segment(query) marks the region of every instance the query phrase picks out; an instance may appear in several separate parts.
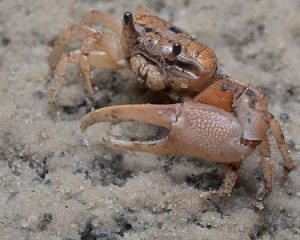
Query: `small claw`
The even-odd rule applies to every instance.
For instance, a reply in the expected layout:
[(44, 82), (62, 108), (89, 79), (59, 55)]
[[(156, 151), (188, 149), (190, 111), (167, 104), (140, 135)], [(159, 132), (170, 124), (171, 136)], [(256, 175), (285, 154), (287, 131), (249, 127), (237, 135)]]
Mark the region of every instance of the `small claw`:
[(233, 115), (215, 107), (195, 102), (185, 102), (185, 103), (166, 105), (154, 105), (150, 104), (134, 105), (123, 105), (103, 108), (90, 113), (85, 116), (81, 124), (81, 129), (85, 130), (91, 125), (101, 122), (115, 122), (134, 121), (152, 124), (170, 129), (169, 135), (160, 140), (150, 141), (138, 141), (108, 140), (113, 145), (122, 148), (135, 151), (151, 152), (157, 154), (171, 154), (192, 156), (218, 162), (239, 162), (243, 158), (249, 155), (253, 150), (241, 143), (242, 136), (243, 132), (241, 126)]

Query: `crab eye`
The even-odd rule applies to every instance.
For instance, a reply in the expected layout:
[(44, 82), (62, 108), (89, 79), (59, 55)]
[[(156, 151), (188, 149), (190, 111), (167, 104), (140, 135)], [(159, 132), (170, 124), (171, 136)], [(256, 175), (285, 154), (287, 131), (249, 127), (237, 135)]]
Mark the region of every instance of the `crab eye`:
[(182, 48), (180, 43), (174, 43), (173, 47), (172, 48), (172, 53), (174, 56), (178, 56), (181, 52)]
[(125, 12), (124, 17), (123, 15), (124, 22), (126, 25), (130, 25), (128, 24), (132, 23), (133, 19), (133, 16), (131, 12)]

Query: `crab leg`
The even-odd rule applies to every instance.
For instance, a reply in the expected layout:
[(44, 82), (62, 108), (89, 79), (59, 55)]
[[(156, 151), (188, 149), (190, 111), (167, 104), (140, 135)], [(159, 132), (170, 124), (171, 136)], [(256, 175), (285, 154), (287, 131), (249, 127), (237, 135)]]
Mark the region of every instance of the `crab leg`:
[(153, 141), (136, 141), (110, 140), (111, 144), (128, 150), (150, 152), (157, 154), (171, 154), (192, 156), (205, 159), (210, 161), (226, 163), (234, 163), (239, 162), (247, 156), (253, 151), (253, 147), (246, 144), (242, 137), (243, 133), (242, 129), (236, 118), (229, 113), (215, 107), (199, 103), (191, 102), (167, 105), (153, 105), (149, 104), (139, 105), (123, 105), (103, 108), (90, 113), (84, 117), (81, 125), (82, 131), (91, 125), (101, 122), (113, 122), (134, 121), (152, 124), (168, 128), (170, 131), (168, 136), (162, 139)]

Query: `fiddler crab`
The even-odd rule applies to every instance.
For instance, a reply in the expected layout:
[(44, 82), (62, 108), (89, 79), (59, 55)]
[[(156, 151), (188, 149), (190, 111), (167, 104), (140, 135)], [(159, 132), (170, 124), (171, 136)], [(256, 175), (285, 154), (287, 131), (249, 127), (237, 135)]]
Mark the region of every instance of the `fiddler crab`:
[[(65, 30), (58, 38), (50, 57), (50, 65), (54, 72), (54, 78), (48, 90), (48, 96), (50, 111), (54, 115), (56, 98), (65, 81), (66, 70), (69, 63), (75, 63), (79, 64), (86, 88), (89, 93), (95, 93), (90, 78), (90, 68), (119, 69), (129, 66), (136, 75), (139, 82), (152, 91), (161, 91), (169, 95), (176, 103), (163, 105), (151, 104), (123, 105), (102, 108), (88, 113), (82, 120), (81, 129), (85, 130), (91, 125), (101, 122), (111, 122), (134, 121), (152, 124), (169, 129), (169, 134), (162, 139), (150, 141), (129, 141), (112, 139), (108, 140), (113, 146), (134, 151), (140, 151), (158, 154), (170, 154), (191, 156), (213, 162), (227, 164), (223, 183), (220, 188), (208, 192), (221, 196), (226, 196), (230, 195), (238, 177), (238, 173), (242, 160), (249, 156), (258, 146), (261, 166), (265, 182), (264, 187), (258, 192), (257, 199), (261, 200), (272, 192), (274, 187), (274, 176), (272, 160), (270, 156), (270, 143), (267, 134), (270, 127), (284, 161), (284, 168), (289, 172), (294, 166), (282, 130), (276, 119), (268, 111), (268, 98), (257, 89), (231, 77), (217, 73), (217, 59), (213, 50), (194, 38), (183, 30), (160, 18), (152, 15), (145, 8), (139, 7), (135, 15), (129, 12), (125, 12), (122, 23), (102, 11), (91, 11), (82, 17), (80, 25), (75, 25)], [(80, 49), (65, 53), (69, 43), (74, 38), (79, 38), (81, 43)], [(95, 24), (101, 24), (110, 31), (101, 31), (91, 28)]]

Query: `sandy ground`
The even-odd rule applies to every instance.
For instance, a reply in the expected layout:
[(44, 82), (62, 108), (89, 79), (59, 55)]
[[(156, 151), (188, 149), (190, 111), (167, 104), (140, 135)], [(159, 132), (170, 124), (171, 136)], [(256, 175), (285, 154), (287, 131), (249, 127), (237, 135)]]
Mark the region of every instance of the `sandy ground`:
[[(123, 1), (36, 0), (0, 0), (0, 103), (0, 236), (1, 240), (22, 239), (72, 239), (76, 240), (113, 239), (276, 239), (300, 239), (300, 180), (299, 167), (300, 121), (300, 17), (300, 2), (296, 0), (226, 1), (201, 1), (193, 0), (159, 1)], [(121, 19), (125, 10), (132, 11), (138, 3), (142, 3), (158, 15), (171, 21), (195, 35), (217, 51), (221, 71), (265, 90), (270, 100), (270, 111), (280, 120), (297, 166), (282, 184), (282, 159), (272, 138), (272, 157), (276, 170), (276, 185), (274, 193), (264, 202), (264, 207), (261, 211), (254, 207), (255, 194), (263, 181), (257, 152), (247, 159), (243, 164), (237, 185), (231, 197), (224, 199), (215, 198), (207, 200), (201, 196), (205, 190), (219, 186), (223, 175), (224, 167), (185, 157), (159, 157), (151, 154), (126, 152), (111, 148), (101, 143), (101, 139), (110, 135), (139, 138), (147, 138), (160, 133), (155, 127), (126, 124), (101, 124), (82, 134), (79, 128), (81, 117), (93, 107), (150, 101), (151, 96), (138, 86), (131, 72), (126, 70), (117, 72), (96, 71), (94, 84), (100, 89), (93, 97), (84, 92), (77, 66), (70, 67), (67, 86), (63, 89), (57, 106), (61, 113), (61, 120), (54, 122), (48, 116), (46, 92), (51, 76), (47, 60), (53, 45), (53, 40), (62, 29), (79, 22), (80, 16), (91, 8), (104, 10)]]

